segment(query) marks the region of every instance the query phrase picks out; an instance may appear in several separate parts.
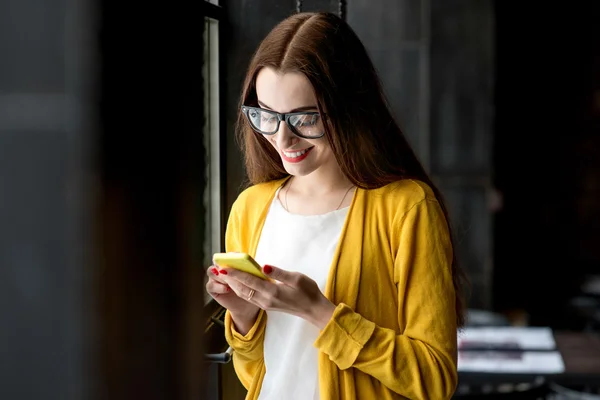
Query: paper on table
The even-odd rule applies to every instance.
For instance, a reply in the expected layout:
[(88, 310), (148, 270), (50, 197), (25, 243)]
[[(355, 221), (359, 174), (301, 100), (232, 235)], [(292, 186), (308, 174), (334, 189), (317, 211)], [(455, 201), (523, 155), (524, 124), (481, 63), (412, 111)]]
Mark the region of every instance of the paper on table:
[(458, 334), (458, 345), (459, 349), (497, 349), (546, 350), (554, 350), (556, 346), (553, 334), (551, 329), (546, 327), (468, 327)]
[(537, 351), (532, 352), (522, 351), (511, 352), (509, 351), (461, 351), (458, 357), (458, 371), (465, 372), (508, 373), (536, 373), (551, 374), (564, 372), (564, 364), (560, 353), (556, 351), (541, 352)]

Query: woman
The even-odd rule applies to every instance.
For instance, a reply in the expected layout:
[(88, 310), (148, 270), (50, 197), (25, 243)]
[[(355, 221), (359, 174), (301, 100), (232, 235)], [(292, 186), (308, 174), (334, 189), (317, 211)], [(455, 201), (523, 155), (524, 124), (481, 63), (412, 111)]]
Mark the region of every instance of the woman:
[(357, 36), (344, 21), (329, 13), (299, 13), (283, 21), (262, 41), (251, 62), (243, 88), (238, 127), (251, 186), (241, 193), (231, 209), (226, 235), (226, 250), (249, 253), (261, 264), (270, 282), (230, 268), (209, 267), (207, 290), (226, 310), (226, 338), (232, 349), (235, 371), (248, 392), (248, 399), (446, 399), (452, 396), (457, 382), (456, 359), (456, 334), (463, 321), (463, 305), (446, 210), (439, 194), (416, 157), (388, 109), (373, 65)]

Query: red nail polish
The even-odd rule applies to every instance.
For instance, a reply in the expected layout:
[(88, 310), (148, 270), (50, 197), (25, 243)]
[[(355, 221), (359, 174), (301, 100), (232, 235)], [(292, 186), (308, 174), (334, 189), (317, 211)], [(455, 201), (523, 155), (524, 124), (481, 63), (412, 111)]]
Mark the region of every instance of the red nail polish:
[(219, 273), (225, 275), (226, 275), (229, 273), (225, 270), (220, 270)]
[(218, 275), (219, 273), (217, 269), (218, 268), (214, 268), (214, 267), (210, 269), (211, 273), (215, 274), (213, 275)]
[(265, 265), (263, 268), (263, 270), (265, 274), (269, 274), (273, 271), (273, 267), (269, 265)]

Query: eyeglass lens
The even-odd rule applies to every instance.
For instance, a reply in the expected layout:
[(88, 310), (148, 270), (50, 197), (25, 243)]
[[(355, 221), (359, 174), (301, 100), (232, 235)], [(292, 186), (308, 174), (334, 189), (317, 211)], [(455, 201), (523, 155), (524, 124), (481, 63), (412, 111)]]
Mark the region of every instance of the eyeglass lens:
[[(322, 126), (320, 115), (316, 113), (300, 113), (288, 116), (288, 124), (291, 125), (291, 129), (302, 136), (307, 137), (320, 137), (323, 133), (323, 124)], [(251, 123), (254, 128), (259, 131), (266, 134), (274, 134), (278, 129), (278, 116), (275, 114), (264, 110), (254, 109), (248, 109), (248, 116)]]

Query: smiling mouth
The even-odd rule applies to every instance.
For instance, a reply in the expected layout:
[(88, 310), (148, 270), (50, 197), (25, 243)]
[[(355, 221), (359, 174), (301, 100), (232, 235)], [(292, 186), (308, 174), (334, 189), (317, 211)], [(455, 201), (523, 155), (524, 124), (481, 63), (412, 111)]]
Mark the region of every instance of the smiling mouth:
[(281, 150), (281, 154), (285, 161), (294, 163), (295, 162), (299, 162), (306, 158), (310, 152), (314, 147), (310, 147), (308, 148), (303, 150), (290, 152)]
[(291, 158), (295, 158), (299, 157), (307, 152), (310, 148), (308, 148), (303, 150), (295, 152), (290, 152), (282, 151), (286, 157)]

